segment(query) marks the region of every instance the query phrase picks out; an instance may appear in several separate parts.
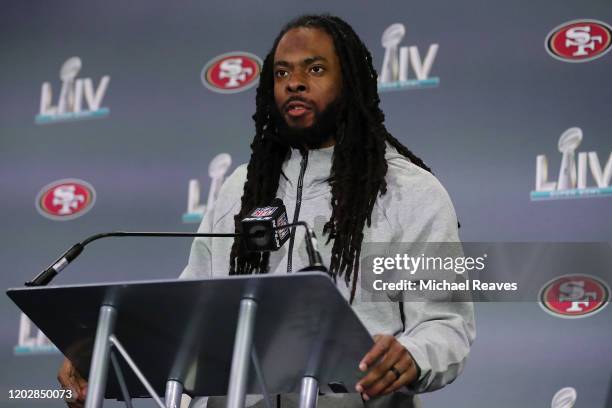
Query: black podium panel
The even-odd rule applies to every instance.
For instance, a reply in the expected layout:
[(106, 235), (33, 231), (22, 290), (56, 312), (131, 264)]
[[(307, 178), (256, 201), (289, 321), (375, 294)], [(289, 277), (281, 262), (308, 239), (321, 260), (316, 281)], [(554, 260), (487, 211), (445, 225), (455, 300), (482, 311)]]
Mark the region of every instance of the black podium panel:
[[(175, 379), (183, 383), (185, 392), (193, 396), (226, 395), (237, 321), (241, 298), (249, 297), (255, 299), (257, 304), (254, 338), (254, 345), (269, 393), (299, 392), (302, 377), (308, 375), (318, 379), (322, 389), (330, 382), (341, 382), (351, 391), (361, 375), (357, 364), (373, 343), (372, 338), (327, 275), (320, 273), (301, 273), (288, 275), (231, 276), (212, 280), (164, 280), (82, 285), (69, 285), (11, 289), (6, 293), (21, 309), (74, 364), (87, 378), (92, 352), (100, 306), (109, 304), (117, 309), (117, 319), (114, 333), (159, 394), (163, 395), (167, 379)], [(146, 392), (127, 366), (121, 363), (131, 397), (147, 396)], [(105, 397), (121, 399), (121, 394), (113, 370), (110, 370)], [(262, 392), (252, 371), (246, 392), (256, 394)]]

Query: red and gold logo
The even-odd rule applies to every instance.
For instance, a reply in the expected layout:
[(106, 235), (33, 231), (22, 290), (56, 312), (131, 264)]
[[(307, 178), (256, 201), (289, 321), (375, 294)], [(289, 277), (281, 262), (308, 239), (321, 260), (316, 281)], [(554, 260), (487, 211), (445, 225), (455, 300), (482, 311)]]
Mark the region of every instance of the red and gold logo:
[(588, 275), (577, 274), (575, 275), (565, 275), (550, 281), (541, 289), (539, 297), (540, 303), (544, 310), (556, 316), (568, 318), (572, 318), (585, 317), (598, 312), (604, 308), (609, 301), (610, 290), (606, 283), (596, 277)]
[(568, 62), (584, 62), (593, 60), (602, 56), (610, 50), (612, 43), (612, 28), (607, 24), (603, 22), (595, 20), (575, 20), (563, 24), (557, 27), (550, 32), (546, 39), (546, 48), (549, 54), (557, 59)]
[(243, 91), (250, 88), (256, 84), (261, 70), (262, 62), (260, 58), (253, 54), (245, 52), (237, 51), (223, 54), (214, 58), (206, 64), (201, 73), (201, 78), (204, 85), (209, 89), (215, 92), (222, 93), (235, 93)]
[(89, 183), (76, 179), (62, 179), (49, 184), (40, 191), (36, 199), (36, 207), (40, 214), (48, 218), (55, 220), (70, 220), (79, 217), (83, 215), (92, 208), (95, 202), (95, 191)]

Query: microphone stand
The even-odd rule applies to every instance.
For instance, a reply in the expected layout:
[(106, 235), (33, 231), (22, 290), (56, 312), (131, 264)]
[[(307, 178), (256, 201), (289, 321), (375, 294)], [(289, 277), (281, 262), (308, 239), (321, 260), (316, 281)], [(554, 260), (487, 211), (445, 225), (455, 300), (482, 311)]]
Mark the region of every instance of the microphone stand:
[(50, 283), (55, 276), (77, 257), (78, 257), (83, 250), (85, 246), (92, 242), (102, 238), (111, 237), (235, 237), (241, 235), (237, 233), (189, 233), (167, 232), (126, 232), (118, 231), (116, 232), (111, 232), (95, 234), (87, 238), (82, 242), (74, 245), (63, 254), (47, 268), (30, 281), (25, 282), (25, 286), (31, 287), (36, 286), (45, 286)]
[[(51, 282), (54, 278), (76, 258), (80, 255), (85, 246), (96, 240), (109, 237), (223, 237), (234, 238), (243, 235), (239, 233), (193, 233), (171, 232), (131, 232), (117, 231), (96, 234), (89, 237), (81, 242), (74, 245), (70, 248), (48, 267), (31, 280), (25, 282), (25, 286), (31, 287), (40, 286), (45, 286)], [(306, 222), (301, 221), (273, 228), (276, 230), (297, 226), (303, 226), (306, 231), (306, 244), (309, 262), (309, 265), (299, 271), (316, 271), (329, 272), (323, 264), (321, 256), (317, 248), (317, 242), (315, 233)], [(258, 237), (262, 234), (255, 234), (248, 237)]]
[(319, 271), (329, 273), (328, 269), (324, 265), (319, 251), (318, 250), (318, 243), (314, 231), (305, 221), (299, 221), (294, 223), (289, 223), (285, 225), (273, 228), (274, 230), (278, 230), (290, 227), (301, 226), (305, 228), (305, 235), (306, 247), (309, 263), (309, 265), (299, 270), (298, 272), (315, 271)]

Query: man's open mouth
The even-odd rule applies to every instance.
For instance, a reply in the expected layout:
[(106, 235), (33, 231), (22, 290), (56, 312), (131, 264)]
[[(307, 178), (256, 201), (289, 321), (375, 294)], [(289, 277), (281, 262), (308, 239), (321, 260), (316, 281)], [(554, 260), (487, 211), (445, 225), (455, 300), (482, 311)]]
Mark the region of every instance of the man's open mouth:
[(286, 114), (293, 117), (298, 117), (303, 115), (312, 109), (311, 108), (308, 104), (302, 102), (294, 101), (295, 102), (290, 102), (287, 106), (285, 110)]

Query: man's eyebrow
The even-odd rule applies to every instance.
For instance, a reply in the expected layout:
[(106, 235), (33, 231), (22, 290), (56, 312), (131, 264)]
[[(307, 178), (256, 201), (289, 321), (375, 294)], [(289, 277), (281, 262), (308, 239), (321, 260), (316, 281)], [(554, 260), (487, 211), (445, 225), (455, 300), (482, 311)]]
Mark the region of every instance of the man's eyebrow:
[[(326, 62), (328, 61), (325, 57), (317, 55), (318, 56), (309, 57), (303, 60), (301, 64), (304, 65), (309, 65), (315, 62), (320, 61)], [(274, 67), (279, 66), (287, 67), (292, 65), (294, 65), (284, 60), (279, 60), (274, 63)]]
[(309, 65), (315, 62), (320, 61), (327, 62), (327, 60), (325, 57), (321, 56), (312, 56), (314, 57), (307, 58), (303, 61), (304, 65)]

